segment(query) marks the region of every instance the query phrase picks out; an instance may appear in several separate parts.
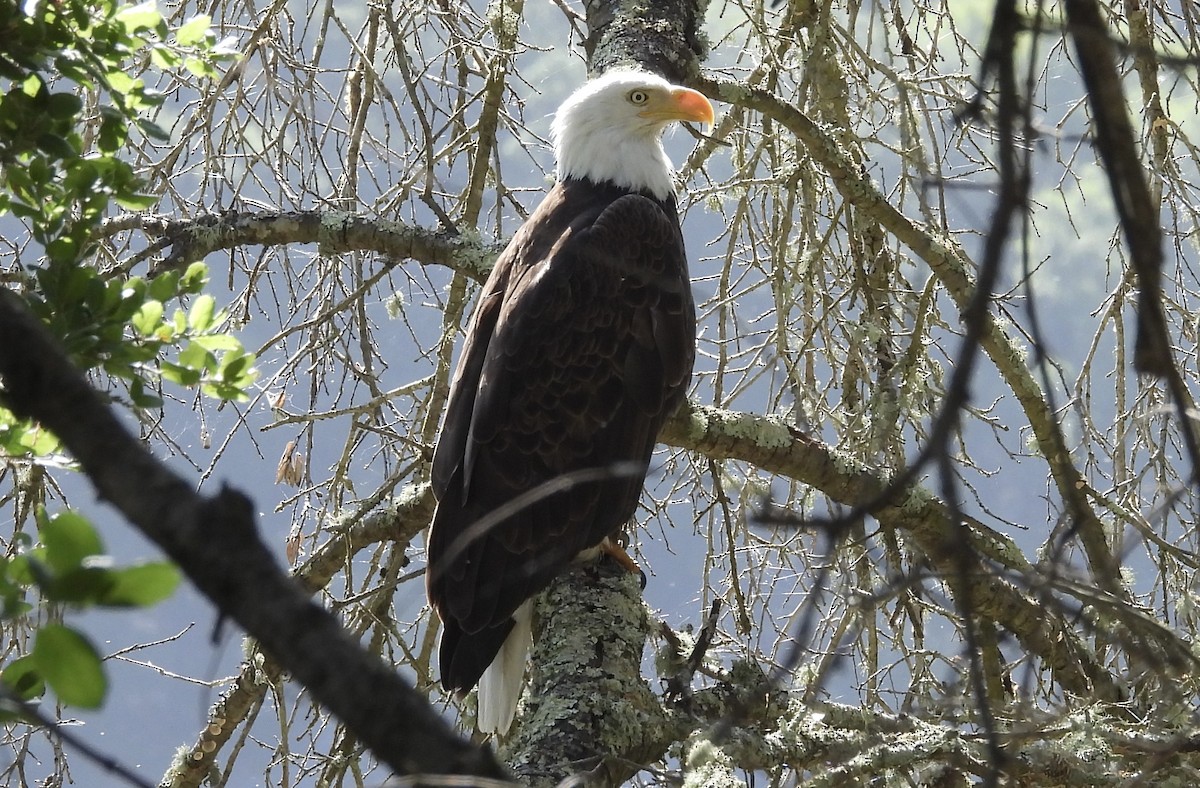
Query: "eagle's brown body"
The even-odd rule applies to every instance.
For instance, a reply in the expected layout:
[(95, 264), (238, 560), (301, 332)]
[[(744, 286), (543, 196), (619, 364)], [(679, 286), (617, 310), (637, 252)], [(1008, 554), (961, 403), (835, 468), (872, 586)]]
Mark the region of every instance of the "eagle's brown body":
[[(433, 464), (433, 487), (439, 502), (429, 542), (429, 593), (442, 619), (441, 676), (447, 689), (465, 691), (474, 686), (510, 631), (515, 608), (545, 587), (575, 555), (616, 532), (634, 513), (659, 428), (684, 395), (694, 361), (695, 315), (684, 249), (672, 197), (664, 201), (584, 180), (559, 182), (506, 248), (484, 288), (463, 347)], [(558, 478), (567, 489), (540, 497), (478, 534), (465, 533), (475, 524), (522, 494)]]

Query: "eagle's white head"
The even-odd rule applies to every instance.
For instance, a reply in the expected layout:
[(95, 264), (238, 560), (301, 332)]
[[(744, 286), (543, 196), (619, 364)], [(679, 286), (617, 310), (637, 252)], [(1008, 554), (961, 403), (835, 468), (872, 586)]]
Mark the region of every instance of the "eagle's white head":
[(714, 122), (714, 111), (709, 101), (699, 92), (672, 84), (659, 76), (639, 70), (613, 69), (579, 87), (558, 109), (552, 125), (558, 179), (585, 178), (597, 183), (608, 181), (621, 187), (643, 191), (663, 200), (673, 193), (673, 168), (661, 144), (662, 131), (673, 121)]

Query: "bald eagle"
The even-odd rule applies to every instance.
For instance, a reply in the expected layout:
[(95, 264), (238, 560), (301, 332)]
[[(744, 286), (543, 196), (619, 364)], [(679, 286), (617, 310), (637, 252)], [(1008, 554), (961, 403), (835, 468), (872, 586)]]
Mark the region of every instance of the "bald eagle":
[(612, 70), (582, 86), (560, 106), (552, 125), (558, 181), (497, 260), (470, 323), (452, 383), (445, 417), (432, 462), (432, 487), (438, 502), (428, 539), (427, 592), (443, 626), (439, 658), (442, 686), (461, 695), (480, 684), (477, 723), (481, 730), (505, 732), (513, 719), (530, 642), (530, 600), (581, 553), (601, 546), (634, 515), (660, 426), (683, 399), (695, 358), (695, 311), (673, 188), (673, 170), (661, 144), (662, 131), (673, 121), (713, 122), (713, 108), (703, 95), (642, 71)]

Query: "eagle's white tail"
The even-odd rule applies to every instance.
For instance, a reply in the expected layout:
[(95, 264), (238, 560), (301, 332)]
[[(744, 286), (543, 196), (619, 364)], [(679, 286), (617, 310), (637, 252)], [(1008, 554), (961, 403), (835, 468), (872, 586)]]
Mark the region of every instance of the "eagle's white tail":
[(503, 734), (507, 732), (513, 720), (523, 684), (526, 661), (532, 641), (532, 600), (527, 600), (513, 614), (515, 625), (496, 656), (483, 673), (478, 684), (477, 701), (477, 727), (481, 732)]

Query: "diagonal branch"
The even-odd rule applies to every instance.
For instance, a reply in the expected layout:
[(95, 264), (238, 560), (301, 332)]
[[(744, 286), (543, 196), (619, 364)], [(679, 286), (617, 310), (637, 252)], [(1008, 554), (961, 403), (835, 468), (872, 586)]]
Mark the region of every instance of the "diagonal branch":
[(1068, 0), (1065, 5), (1070, 34), (1074, 41), (1081, 75), (1087, 90), (1098, 157), (1103, 162), (1138, 286), (1134, 369), (1165, 379), (1177, 407), (1180, 428), (1192, 465), (1192, 481), (1200, 479), (1200, 442), (1189, 414), (1195, 405), (1179, 368), (1172, 356), (1172, 340), (1168, 328), (1161, 290), (1163, 246), (1159, 201), (1153, 197), (1139, 158), (1139, 147), (1129, 116), (1120, 75), (1116, 67), (1117, 50), (1095, 0)]
[[(951, 239), (913, 220), (889, 202), (861, 165), (855, 162), (829, 133), (797, 108), (762, 89), (702, 77), (691, 80), (688, 85), (718, 99), (731, 101), (764, 114), (787, 128), (832, 179), (845, 200), (856, 207), (862, 216), (869, 216), (928, 265), (963, 315), (969, 311), (976, 289), (971, 260)], [(1062, 429), (1031, 369), (1026, 365), (1023, 349), (990, 314), (986, 315), (979, 342), (1017, 399), (1025, 413), (1060, 496), (1075, 522), (1093, 573), (1106, 581), (1102, 584), (1110, 588), (1115, 581), (1111, 568), (1116, 565), (1101, 522), (1087, 497), (1085, 478), (1074, 464)]]
[[(737, 459), (817, 488), (834, 500), (852, 507), (878, 500), (891, 481), (779, 420), (687, 403), (666, 425), (660, 438), (665, 442), (700, 453), (712, 459)], [(976, 613), (1005, 627), (1054, 670), (1057, 681), (1068, 691), (1114, 700), (1122, 697), (1117, 682), (1091, 654), (1067, 623), (1002, 578), (992, 567), (1033, 582), (1037, 573), (1010, 538), (965, 515), (960, 518), (972, 550), (968, 573), (974, 581), (972, 601)], [(920, 486), (910, 485), (870, 511), (885, 526), (903, 530), (918, 544), (935, 568), (948, 577), (958, 572), (964, 534), (956, 528), (946, 505)]]
[[(384, 541), (406, 544), (426, 527), (433, 512), (434, 500), (428, 484), (409, 486), (401, 495), (370, 515), (341, 529), (326, 529), (331, 537), (302, 564), (292, 574), (300, 587), (309, 592), (321, 590), (361, 550)], [(255, 643), (254, 650), (242, 665), (232, 684), (210, 708), (207, 723), (188, 750), (171, 767), (160, 783), (160, 788), (198, 788), (211, 772), (224, 746), (285, 672), (284, 666), (269, 654), (264, 654), (261, 661), (254, 658), (261, 648)]]
[(3, 404), (20, 417), (35, 420), (56, 434), (91, 479), (99, 496), (116, 506), (132, 524), (164, 550), (224, 615), (238, 623), (314, 694), (315, 698), (346, 723), (379, 758), (399, 774), (471, 774), (502, 779), (503, 771), (488, 752), (460, 739), (417, 692), (403, 683), (393, 670), (360, 647), (329, 612), (316, 604), (282, 569), (258, 536), (251, 501), (230, 487), (208, 497), (200, 494), (146, 450), (70, 362), (14, 293), (0, 289), (0, 378)]

